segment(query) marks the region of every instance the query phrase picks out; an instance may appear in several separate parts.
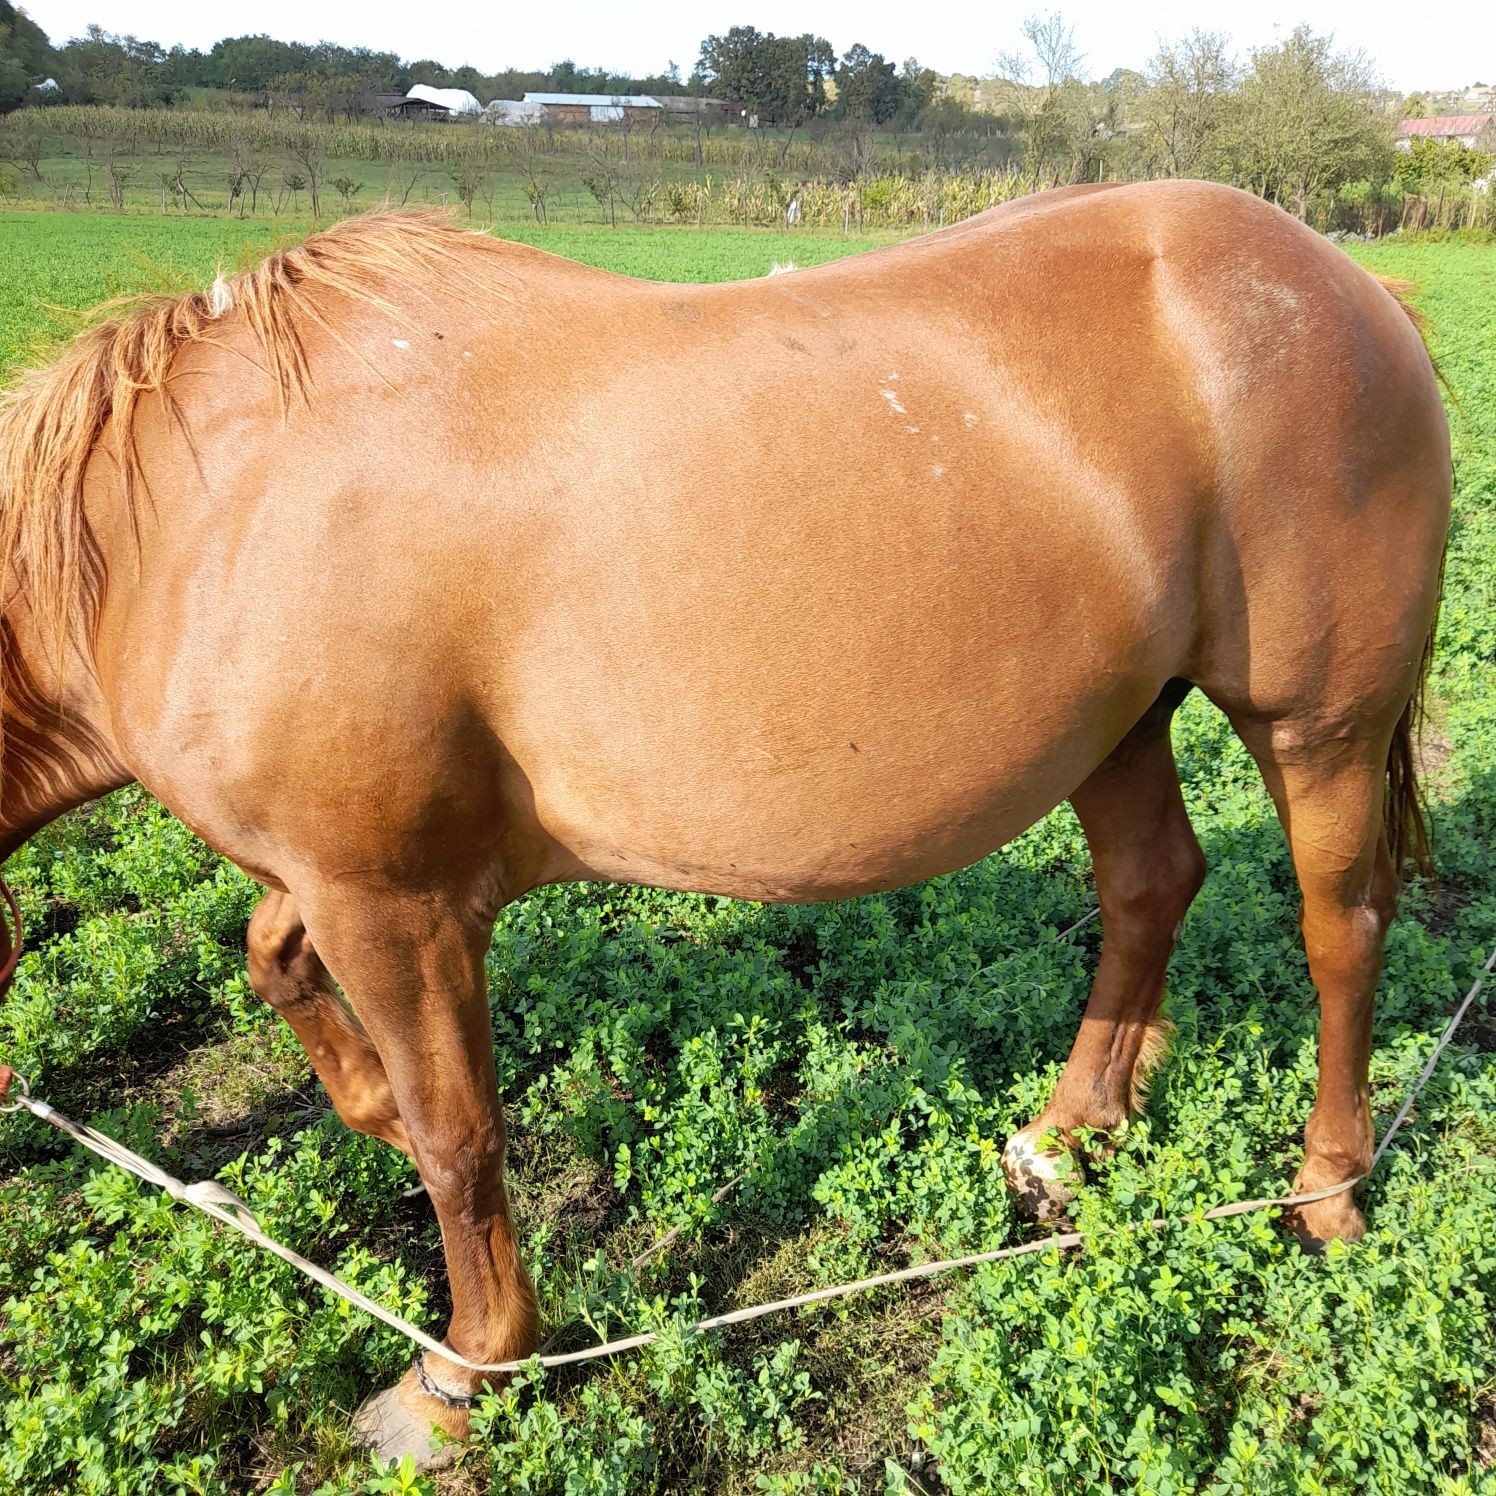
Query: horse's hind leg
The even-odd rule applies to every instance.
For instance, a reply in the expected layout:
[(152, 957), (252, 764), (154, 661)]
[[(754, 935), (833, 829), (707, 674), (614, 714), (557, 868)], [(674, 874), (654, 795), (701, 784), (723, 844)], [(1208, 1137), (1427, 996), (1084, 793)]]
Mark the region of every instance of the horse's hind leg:
[[(1043, 1114), (1008, 1141), (1003, 1163), (1013, 1189), (1042, 1220), (1060, 1214), (1068, 1201), (1065, 1149), (1072, 1147), (1078, 1128), (1109, 1132), (1140, 1109), (1147, 1073), (1166, 1048), (1166, 1027), (1157, 1019), (1168, 963), (1183, 918), (1205, 875), (1205, 863), (1182, 801), (1169, 734), (1172, 714), (1189, 687), (1176, 681), (1071, 798), (1091, 849), (1102, 918), (1103, 944), (1095, 981), (1068, 1063)], [(1046, 1132), (1059, 1138), (1062, 1148), (1040, 1142)]]
[(381, 1138), (409, 1155), (412, 1149), (381, 1062), (363, 1026), (340, 998), (321, 959), (308, 937), (294, 898), (272, 890), (263, 897), (251, 919), (247, 936), (249, 977), (255, 992), (286, 1020), (301, 1041), (339, 1116), (349, 1127)]
[[(1383, 813), (1387, 763), (1386, 736), (1373, 733), (1304, 735), (1287, 725), (1232, 720), (1259, 765), (1286, 832), (1303, 901), (1301, 924), (1311, 978), (1320, 996), (1319, 1092), (1305, 1131), (1305, 1160), (1293, 1190), (1311, 1192), (1357, 1177), (1369, 1166), (1373, 1141), (1368, 1084), (1374, 993), (1380, 974), (1385, 933), (1396, 911), (1400, 884), (1387, 847)], [(1288, 1220), (1307, 1246), (1338, 1237), (1352, 1242), (1364, 1232), (1364, 1218), (1348, 1192), (1298, 1209)]]

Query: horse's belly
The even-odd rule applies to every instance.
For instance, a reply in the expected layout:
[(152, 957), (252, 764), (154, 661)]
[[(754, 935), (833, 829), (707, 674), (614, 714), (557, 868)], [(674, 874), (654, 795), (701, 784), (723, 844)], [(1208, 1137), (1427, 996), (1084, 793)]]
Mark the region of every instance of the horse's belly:
[(884, 799), (876, 814), (854, 813), (855, 795), (818, 805), (808, 818), (756, 810), (738, 821), (718, 816), (679, 820), (667, 826), (638, 825), (622, 829), (625, 835), (582, 834), (571, 847), (590, 877), (774, 902), (806, 902), (836, 899), (903, 886), (973, 863), (1023, 831), (1064, 797), (1065, 791), (1007, 784), (941, 803), (926, 797), (914, 804)]
[(985, 681), (979, 691), (900, 694), (890, 689), (880, 702), (854, 690), (803, 699), (800, 710), (775, 719), (741, 698), (683, 710), (663, 731), (650, 730), (624, 709), (608, 728), (598, 724), (595, 755), (575, 756), (587, 734), (573, 730), (525, 766), (539, 823), (589, 876), (781, 902), (829, 899), (904, 885), (971, 863), (1021, 832), (1074, 790), (1148, 706), (1160, 683), (1140, 677), (1103, 695), (1077, 688), (1057, 701), (1041, 700), (1032, 681)]

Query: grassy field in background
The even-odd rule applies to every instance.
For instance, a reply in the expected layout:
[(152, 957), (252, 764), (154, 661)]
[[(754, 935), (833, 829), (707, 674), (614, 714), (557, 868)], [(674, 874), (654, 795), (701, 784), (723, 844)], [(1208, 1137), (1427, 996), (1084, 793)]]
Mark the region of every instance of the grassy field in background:
[[(1152, 1493), (1491, 1496), (1496, 1490), (1496, 1032), (1489, 1001), (1476, 1011), (1365, 1194), (1370, 1233), (1358, 1247), (1305, 1258), (1266, 1215), (1202, 1224), (1204, 1207), (1287, 1188), (1314, 1090), (1317, 1017), (1296, 927), (1298, 900), (1280, 831), (1253, 765), (1214, 709), (1192, 697), (1174, 733), (1186, 798), (1212, 869), (1174, 958), (1168, 1010), (1179, 1032), (1143, 1120), (1078, 1198), (1077, 1224), (1106, 1233), (1079, 1255), (1041, 1255), (691, 1339), (679, 1327), (697, 1316), (916, 1261), (1023, 1240), (997, 1164), (1003, 1138), (1037, 1111), (1069, 1048), (1099, 948), (1096, 927), (1055, 940), (1092, 903), (1084, 841), (1065, 807), (977, 866), (911, 889), (830, 906), (780, 908), (633, 889), (561, 886), (528, 896), (501, 917), (489, 963), (495, 1055), (510, 1114), (514, 1204), (553, 1350), (647, 1326), (665, 1334), (636, 1356), (542, 1377), (484, 1401), (481, 1444), (457, 1469), (403, 1486), (348, 1450), (348, 1417), (363, 1395), (402, 1373), (411, 1349), (238, 1240), (68, 1148), (29, 1118), (0, 1125), (0, 1490), (26, 1496), (175, 1492), (470, 1493)], [(257, 889), (134, 789), (60, 821), (8, 864), (35, 938), (0, 1016), (0, 1052), (48, 1099), (191, 1178), (216, 1175), (247, 1199), (270, 1231), (413, 1318), (438, 1327), (447, 1309), (437, 1230), (402, 1156), (340, 1127), (291, 1035), (250, 993), (243, 974), (243, 929)], [(1443, 891), (1412, 890), (1391, 936), (1375, 1031), (1372, 1104), (1383, 1127), (1496, 933), (1496, 252), (1461, 245), (1377, 246), (1356, 257), (1415, 282), (1456, 395), (1457, 503), (1435, 684), (1435, 809)], [(141, 284), (199, 284), (271, 235), (230, 221), (0, 213), (0, 366), (60, 323), (40, 302), (72, 308)], [(762, 274), (786, 249), (774, 233), (556, 231), (526, 239), (633, 274), (700, 280)], [(799, 235), (790, 256), (803, 264), (860, 246)], [(680, 1240), (636, 1272), (632, 1258), (675, 1226)], [(1134, 1226), (1161, 1212), (1181, 1218), (1164, 1236)]]

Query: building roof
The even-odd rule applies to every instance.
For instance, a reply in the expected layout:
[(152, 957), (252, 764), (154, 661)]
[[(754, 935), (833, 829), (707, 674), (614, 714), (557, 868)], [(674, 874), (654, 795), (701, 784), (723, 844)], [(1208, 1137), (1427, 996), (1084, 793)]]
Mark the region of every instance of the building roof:
[(435, 105), (459, 114), (480, 113), (482, 108), (477, 98), (467, 90), (455, 88), (438, 88), (423, 84), (416, 84), (406, 93), (408, 99)]
[(578, 94), (527, 92), (524, 96), (524, 102), (548, 106), (606, 107), (661, 108), (660, 100), (653, 96), (641, 95)]
[(1405, 119), (1400, 122), (1398, 132), (1402, 136), (1420, 136), (1442, 138), (1477, 136), (1496, 119), (1496, 113), (1475, 114)]

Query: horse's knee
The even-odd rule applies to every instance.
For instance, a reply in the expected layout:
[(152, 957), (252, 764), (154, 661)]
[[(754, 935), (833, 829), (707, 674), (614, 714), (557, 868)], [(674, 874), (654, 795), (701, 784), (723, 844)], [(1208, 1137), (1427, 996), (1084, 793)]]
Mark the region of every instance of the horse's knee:
[(304, 943), (305, 931), (295, 902), (287, 895), (271, 890), (263, 896), (253, 912), (246, 933), (247, 963), (251, 982), (257, 992), (273, 1003), (274, 999), (263, 989), (273, 987), (277, 980), (294, 962)]
[(411, 1151), (410, 1141), (383, 1068), (369, 1051), (356, 1051), (341, 1060), (337, 1087), (329, 1091), (337, 1115), (349, 1129), (384, 1140), (408, 1155)]
[(1109, 876), (1099, 885), (1106, 931), (1110, 936), (1120, 933), (1119, 926), (1135, 930), (1151, 939), (1165, 937), (1172, 940), (1205, 879), (1207, 870), (1205, 857), (1192, 831), (1186, 824), (1180, 834), (1163, 839), (1108, 870)]

